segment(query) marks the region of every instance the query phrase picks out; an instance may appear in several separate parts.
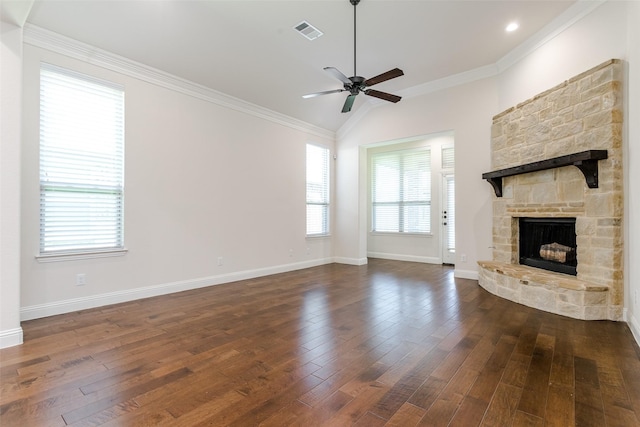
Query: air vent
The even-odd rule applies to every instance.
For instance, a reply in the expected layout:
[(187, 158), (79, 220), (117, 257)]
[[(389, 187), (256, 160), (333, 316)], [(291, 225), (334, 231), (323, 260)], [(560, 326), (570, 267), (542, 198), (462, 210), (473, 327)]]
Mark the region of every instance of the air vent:
[(309, 40), (313, 40), (323, 35), (323, 33), (319, 30), (307, 22), (303, 21), (293, 28)]

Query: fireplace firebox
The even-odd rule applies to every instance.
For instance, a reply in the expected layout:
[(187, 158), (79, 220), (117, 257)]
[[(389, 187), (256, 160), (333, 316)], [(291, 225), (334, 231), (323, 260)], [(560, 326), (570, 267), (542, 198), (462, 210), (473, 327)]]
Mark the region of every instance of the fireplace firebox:
[(576, 218), (533, 218), (521, 217), (519, 221), (519, 264), (545, 269), (551, 271), (577, 276), (576, 237), (575, 226)]

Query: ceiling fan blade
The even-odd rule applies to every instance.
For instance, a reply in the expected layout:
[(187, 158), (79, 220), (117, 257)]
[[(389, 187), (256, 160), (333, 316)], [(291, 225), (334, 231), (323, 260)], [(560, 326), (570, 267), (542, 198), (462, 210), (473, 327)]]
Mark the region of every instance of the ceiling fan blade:
[(319, 92), (303, 95), (302, 97), (306, 99), (323, 95), (336, 93), (343, 92), (346, 90), (344, 89), (335, 89), (337, 90), (332, 90)]
[(396, 95), (371, 89), (368, 89), (364, 91), (365, 94), (371, 96), (391, 102), (396, 103), (400, 101), (401, 97)]
[(343, 107), (342, 112), (343, 113), (350, 112), (353, 104), (356, 97), (357, 96), (352, 94), (348, 96)]
[(345, 84), (350, 85), (352, 84), (351, 80), (347, 77), (341, 72), (337, 69), (333, 67), (325, 67), (324, 70), (328, 72), (333, 76)]
[(404, 75), (403, 71), (398, 68), (395, 68), (372, 78), (368, 79), (364, 82), (365, 86), (372, 86), (379, 83)]

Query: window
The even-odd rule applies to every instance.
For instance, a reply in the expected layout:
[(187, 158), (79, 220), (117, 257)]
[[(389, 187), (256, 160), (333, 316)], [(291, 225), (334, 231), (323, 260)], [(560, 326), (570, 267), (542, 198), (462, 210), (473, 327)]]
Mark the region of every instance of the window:
[(124, 92), (122, 87), (117, 85), (47, 64), (42, 64), (40, 75), (40, 255), (68, 254), (123, 250), (124, 146)]
[(329, 235), (329, 149), (311, 144), (307, 144), (306, 151), (306, 189), (307, 211), (307, 236), (322, 235)]
[(425, 148), (381, 153), (372, 155), (372, 232), (382, 232), (431, 233), (431, 158), (429, 149)]

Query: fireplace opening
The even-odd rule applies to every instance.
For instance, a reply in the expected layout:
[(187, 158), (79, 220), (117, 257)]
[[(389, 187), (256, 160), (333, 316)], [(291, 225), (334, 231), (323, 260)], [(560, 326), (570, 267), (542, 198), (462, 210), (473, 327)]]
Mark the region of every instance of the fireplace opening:
[(545, 269), (551, 271), (577, 276), (576, 238), (575, 227), (576, 218), (519, 218), (519, 258), (520, 264)]

